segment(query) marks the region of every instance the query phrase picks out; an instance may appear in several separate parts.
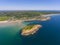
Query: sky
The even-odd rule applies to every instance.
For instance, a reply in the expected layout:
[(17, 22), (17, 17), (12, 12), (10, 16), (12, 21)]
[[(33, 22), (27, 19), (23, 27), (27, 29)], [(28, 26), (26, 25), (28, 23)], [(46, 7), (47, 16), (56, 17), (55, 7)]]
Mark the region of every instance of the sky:
[(60, 0), (0, 0), (0, 10), (60, 10)]

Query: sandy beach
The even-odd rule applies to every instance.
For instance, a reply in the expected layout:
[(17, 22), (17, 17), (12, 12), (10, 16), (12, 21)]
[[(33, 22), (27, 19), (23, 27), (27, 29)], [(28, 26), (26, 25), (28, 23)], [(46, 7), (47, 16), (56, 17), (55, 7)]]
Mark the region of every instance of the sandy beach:
[(0, 23), (7, 23), (9, 21), (0, 21)]
[(10, 25), (20, 24), (19, 25), (22, 23), (22, 20), (20, 20), (10, 21), (6, 20), (8, 21), (0, 21), (0, 27)]

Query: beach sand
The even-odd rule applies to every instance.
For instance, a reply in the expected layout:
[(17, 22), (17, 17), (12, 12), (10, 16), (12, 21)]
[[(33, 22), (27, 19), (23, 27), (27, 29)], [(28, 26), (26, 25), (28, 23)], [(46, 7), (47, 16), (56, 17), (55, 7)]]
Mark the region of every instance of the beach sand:
[(22, 20), (17, 20), (13, 21), (0, 21), (0, 27), (3, 26), (11, 25), (20, 24), (22, 23)]

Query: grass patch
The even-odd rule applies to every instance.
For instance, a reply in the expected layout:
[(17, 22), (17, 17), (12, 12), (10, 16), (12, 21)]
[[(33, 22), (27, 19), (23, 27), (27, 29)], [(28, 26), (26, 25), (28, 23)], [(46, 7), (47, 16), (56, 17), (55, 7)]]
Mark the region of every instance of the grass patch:
[(32, 29), (34, 25), (29, 25), (25, 27), (24, 26), (23, 30), (28, 30)]
[(4, 21), (9, 19), (9, 17), (7, 16), (1, 16), (0, 19), (0, 21)]

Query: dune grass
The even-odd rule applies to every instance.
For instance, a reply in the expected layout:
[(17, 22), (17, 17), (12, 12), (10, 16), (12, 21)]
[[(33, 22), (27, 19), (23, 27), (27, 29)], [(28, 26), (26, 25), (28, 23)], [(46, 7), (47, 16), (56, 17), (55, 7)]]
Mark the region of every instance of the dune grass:
[(9, 19), (9, 17), (7, 16), (0, 16), (0, 21), (4, 21)]

